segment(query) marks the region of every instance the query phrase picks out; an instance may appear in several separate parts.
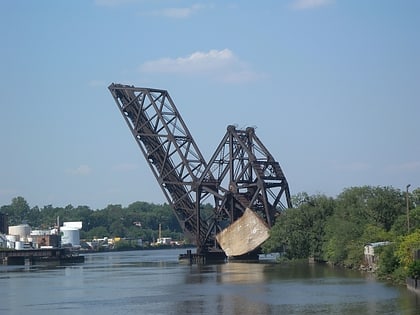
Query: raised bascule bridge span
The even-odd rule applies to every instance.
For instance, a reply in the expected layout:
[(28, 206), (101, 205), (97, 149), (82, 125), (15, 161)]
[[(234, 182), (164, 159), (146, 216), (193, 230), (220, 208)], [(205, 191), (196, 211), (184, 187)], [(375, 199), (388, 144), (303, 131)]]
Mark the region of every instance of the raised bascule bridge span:
[[(207, 260), (231, 258), (236, 259), (256, 258), (261, 245), (269, 236), (269, 231), (282, 210), (292, 206), (288, 183), (280, 165), (274, 158), (256, 135), (253, 127), (240, 130), (233, 126), (228, 126), (225, 134), (210, 160), (206, 162), (168, 92), (160, 89), (137, 87), (112, 83), (108, 88), (152, 171), (184, 232), (194, 239), (197, 250), (196, 256)], [(201, 210), (204, 203), (213, 205), (211, 213)]]

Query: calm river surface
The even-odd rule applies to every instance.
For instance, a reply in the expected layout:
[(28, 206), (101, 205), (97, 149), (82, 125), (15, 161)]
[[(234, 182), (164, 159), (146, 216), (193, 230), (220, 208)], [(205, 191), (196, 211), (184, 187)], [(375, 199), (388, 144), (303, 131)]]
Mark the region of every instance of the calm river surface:
[(84, 264), (64, 266), (0, 266), (0, 315), (15, 314), (87, 314), (91, 315), (126, 314), (234, 314), (238, 315), (257, 314), (420, 314), (420, 297), (402, 287), (394, 287), (357, 272), (331, 268), (327, 266), (302, 264), (296, 265), (284, 265), (269, 263), (233, 263), (201, 265), (187, 265), (178, 263), (178, 255), (187, 251), (183, 250), (169, 250), (139, 251), (86, 254)]

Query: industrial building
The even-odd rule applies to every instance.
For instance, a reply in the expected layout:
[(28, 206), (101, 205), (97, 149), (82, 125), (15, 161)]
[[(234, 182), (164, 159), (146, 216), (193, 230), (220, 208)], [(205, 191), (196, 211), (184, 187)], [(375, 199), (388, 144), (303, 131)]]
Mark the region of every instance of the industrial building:
[(0, 247), (14, 249), (18, 250), (29, 249), (57, 248), (62, 247), (77, 249), (80, 248), (80, 230), (82, 226), (82, 222), (64, 222), (63, 226), (49, 230), (34, 230), (27, 224), (22, 224), (14, 226), (9, 226), (8, 229), (7, 234), (3, 233), (0, 241)]

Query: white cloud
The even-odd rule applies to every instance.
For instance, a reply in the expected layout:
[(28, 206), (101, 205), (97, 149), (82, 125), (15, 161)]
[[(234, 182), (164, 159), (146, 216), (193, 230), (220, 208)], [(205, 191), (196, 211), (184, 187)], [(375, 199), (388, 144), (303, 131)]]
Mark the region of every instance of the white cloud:
[(227, 49), (221, 50), (211, 50), (207, 52), (203, 52), (197, 51), (186, 57), (170, 58), (164, 58), (145, 62), (140, 68), (141, 72), (160, 73), (168, 73), (184, 75), (201, 76), (206, 76), (227, 82), (238, 82), (253, 81), (264, 76), (253, 71), (252, 71), (249, 66), (236, 57), (231, 50)]
[(166, 17), (175, 18), (186, 18), (192, 15), (200, 10), (207, 8), (206, 6), (199, 4), (195, 4), (190, 7), (176, 8), (166, 8), (159, 11), (154, 12), (155, 15), (161, 15)]
[(335, 1), (333, 0), (294, 0), (291, 4), (291, 8), (295, 9), (296, 10), (302, 10), (311, 9), (332, 4)]
[(213, 8), (213, 5), (194, 4), (189, 7), (174, 7), (166, 8), (154, 11), (145, 14), (149, 14), (157, 16), (161, 16), (171, 18), (175, 18), (180, 19), (187, 18), (195, 14), (199, 11), (206, 9)]
[(68, 173), (72, 175), (81, 176), (89, 175), (92, 171), (92, 169), (87, 165), (81, 165), (76, 168), (67, 170), (67, 174)]

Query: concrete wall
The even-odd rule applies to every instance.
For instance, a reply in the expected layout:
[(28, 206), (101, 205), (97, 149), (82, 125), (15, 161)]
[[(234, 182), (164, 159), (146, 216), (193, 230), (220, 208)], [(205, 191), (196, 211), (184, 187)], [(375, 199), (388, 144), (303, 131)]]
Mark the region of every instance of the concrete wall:
[(419, 280), (411, 278), (407, 278), (406, 280), (406, 284), (408, 289), (417, 293), (420, 294), (420, 278)]

